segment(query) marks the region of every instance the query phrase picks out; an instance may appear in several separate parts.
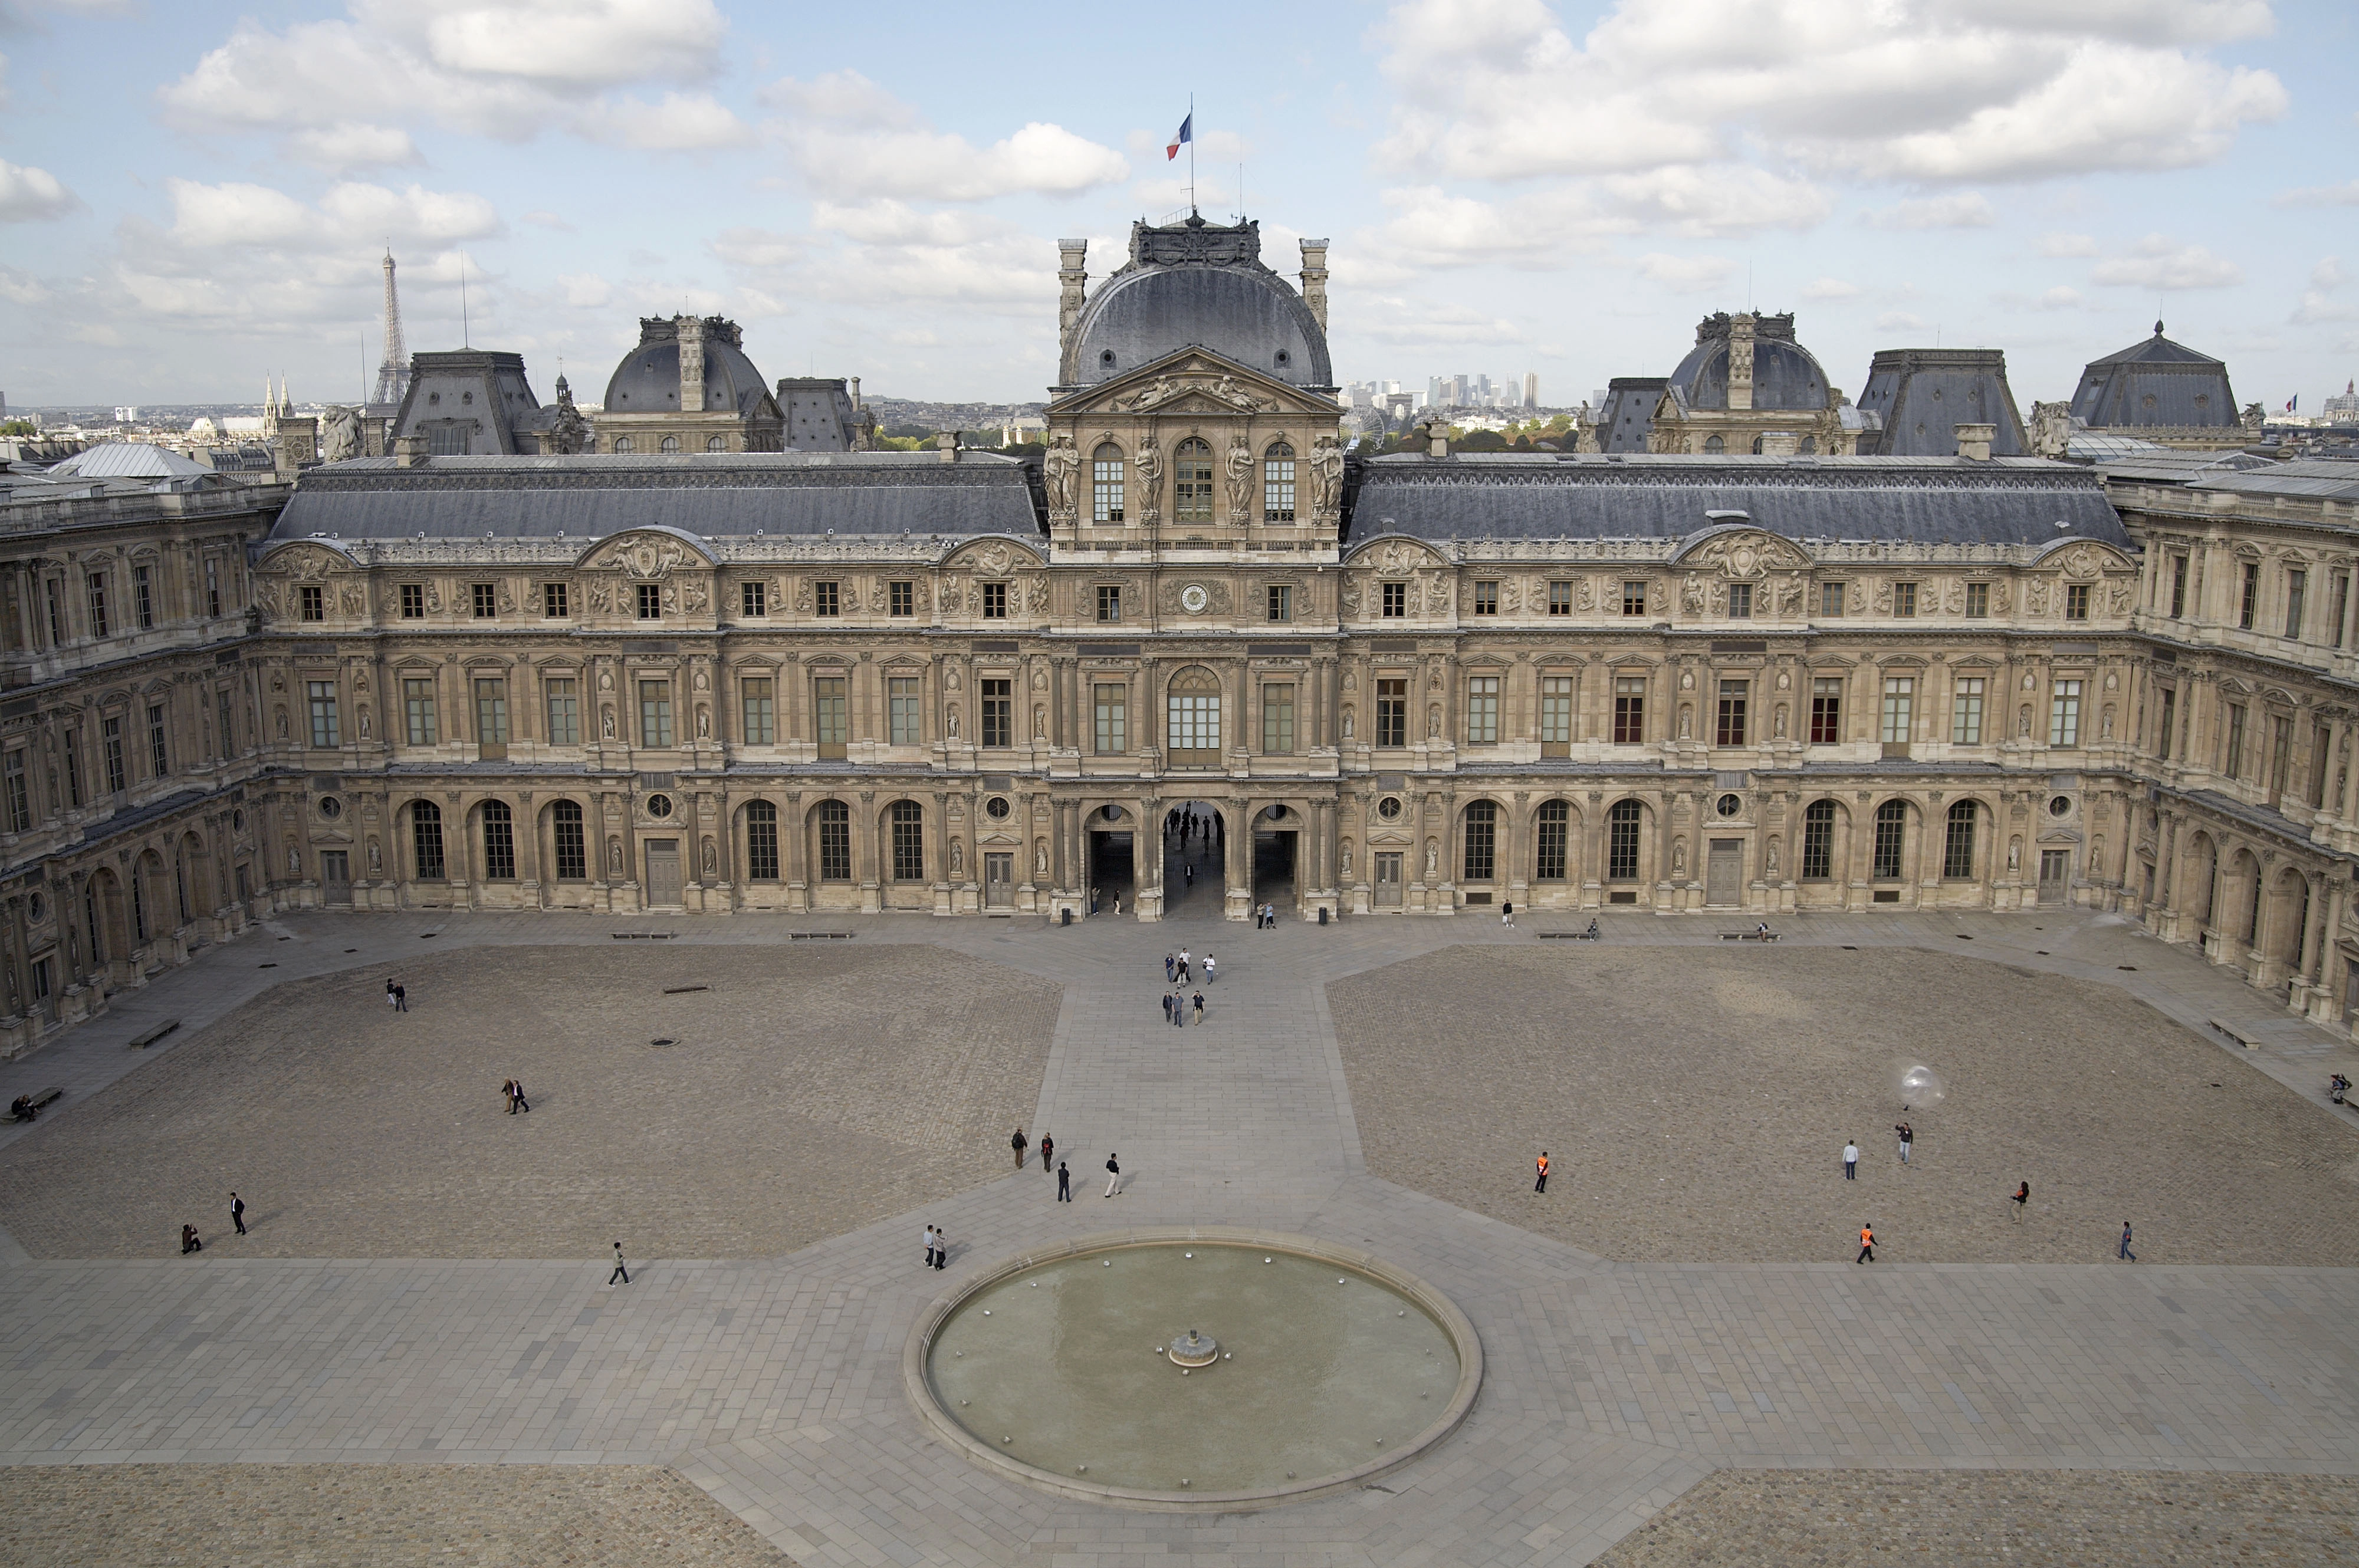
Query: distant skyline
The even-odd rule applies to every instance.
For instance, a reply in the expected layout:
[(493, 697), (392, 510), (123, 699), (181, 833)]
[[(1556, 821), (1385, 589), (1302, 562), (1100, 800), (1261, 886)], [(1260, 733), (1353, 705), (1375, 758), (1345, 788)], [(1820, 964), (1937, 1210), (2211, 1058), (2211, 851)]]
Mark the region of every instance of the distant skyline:
[(1867, 9), (1795, 0), (1462, 0), (1095, 12), (1087, 35), (918, 14), (882, 27), (856, 11), (675, 0), (278, 0), (238, 12), (118, 0), (19, 0), (0, 7), (0, 382), (11, 406), (252, 401), (279, 374), (299, 399), (359, 400), (375, 378), (382, 246), (398, 257), (409, 348), (459, 347), (462, 253), (473, 343), (520, 352), (544, 400), (561, 368), (592, 403), (646, 313), (725, 312), (766, 376), (859, 376), (871, 394), (929, 400), (1037, 401), (1055, 372), (1056, 237), (1089, 235), (1093, 282), (1122, 262), (1129, 221), (1185, 210), (1188, 161), (1163, 154), (1194, 93), (1199, 207), (1221, 221), (1243, 207), (1262, 223), (1266, 261), (1290, 274), (1301, 234), (1331, 238), (1332, 336), (1339, 381), (1427, 379), (1506, 363), (1538, 373), (1544, 402), (1575, 403), (1613, 376), (1668, 374), (1712, 310), (1788, 310), (1835, 383), (1855, 397), (1879, 347), (1998, 346), (2020, 405), (2068, 396), (2084, 361), (2138, 341), (2160, 314), (2173, 338), (2226, 360), (2240, 399), (2313, 409), (2359, 368), (2359, 8), (2328, 0), (1896, 0)]

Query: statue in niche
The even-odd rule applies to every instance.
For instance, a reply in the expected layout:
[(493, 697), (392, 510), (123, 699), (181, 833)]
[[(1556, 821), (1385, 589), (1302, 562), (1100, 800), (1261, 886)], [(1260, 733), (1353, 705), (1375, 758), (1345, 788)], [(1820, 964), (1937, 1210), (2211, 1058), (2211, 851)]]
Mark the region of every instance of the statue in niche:
[(1787, 704), (1780, 703), (1776, 706), (1774, 713), (1774, 738), (1781, 741), (1788, 736), (1788, 709)]
[(614, 709), (610, 707), (602, 710), (602, 726), (603, 737), (606, 740), (611, 741), (616, 738), (616, 720)]
[(1438, 860), (1439, 853), (1438, 841), (1430, 838), (1427, 841), (1425, 858), (1425, 872), (1430, 878), (1438, 873)]
[(950, 738), (955, 740), (960, 736), (960, 709), (958, 704), (952, 703), (949, 707), (946, 718), (947, 734)]
[(1768, 877), (1773, 878), (1777, 876), (1779, 869), (1778, 864), (1780, 844), (1780, 837), (1772, 834), (1767, 842), (1766, 859), (1766, 870)]
[(287, 710), (282, 706), (276, 709), (276, 716), (277, 737), (282, 741), (288, 739), (288, 719)]
[(1036, 704), (1034, 710), (1033, 737), (1036, 741), (1045, 741), (1046, 717), (1047, 710), (1044, 704)]
[(1678, 738), (1683, 742), (1691, 739), (1692, 707), (1682, 703), (1679, 712), (1679, 723)]
[(2028, 739), (2031, 734), (2032, 710), (2028, 704), (2018, 707), (2018, 738)]
[(963, 868), (962, 841), (954, 837), (950, 844), (950, 870), (953, 877), (962, 874)]
[(288, 873), (290, 877), (299, 877), (301, 869), (299, 850), (291, 843), (288, 847)]
[(2006, 860), (2006, 869), (2010, 876), (2017, 874), (2020, 868), (2022, 849), (2022, 841), (2020, 837), (2010, 837)]
[(611, 876), (618, 880), (622, 877), (624, 866), (622, 839), (617, 835), (611, 835), (608, 842), (608, 861)]
[(2101, 716), (2101, 739), (2109, 740), (2113, 739), (2115, 716), (2115, 706), (2110, 703), (2104, 706)]
[(1242, 525), (1251, 520), (1254, 456), (1243, 432), (1234, 433), (1225, 454), (1225, 474), (1230, 521)]
[(1442, 711), (1437, 703), (1429, 708), (1429, 740), (1439, 740), (1441, 735)]
[(372, 732), (370, 710), (364, 705), (359, 708), (358, 718), (359, 737), (364, 740), (370, 739)]
[(1045, 877), (1049, 871), (1049, 853), (1046, 841), (1036, 841), (1035, 853), (1035, 877)]
[(711, 713), (708, 707), (700, 704), (697, 710), (697, 732), (700, 739), (708, 739), (711, 735)]
[(702, 841), (701, 856), (704, 875), (709, 878), (717, 874), (717, 847), (715, 839), (707, 835)]
[(1163, 474), (1164, 461), (1155, 436), (1149, 433), (1141, 437), (1134, 461), (1134, 466), (1140, 495), (1140, 517), (1143, 522), (1155, 522), (1159, 515), (1160, 483)]
[(1341, 848), (1341, 874), (1347, 880), (1352, 877), (1353, 866), (1353, 841), (1344, 840)]
[(1347, 740), (1353, 738), (1355, 717), (1353, 707), (1346, 705), (1342, 711), (1342, 734), (1343, 738)]
[(1683, 835), (1675, 837), (1672, 848), (1672, 857), (1671, 871), (1674, 877), (1682, 876), (1685, 872), (1686, 840)]
[(366, 855), (369, 871), (373, 878), (382, 872), (382, 853), (379, 841), (373, 836), (366, 841)]
[(1322, 436), (1318, 439), (1308, 460), (1315, 512), (1320, 517), (1332, 516), (1339, 510), (1342, 482), (1345, 466), (1344, 454), (1332, 436)]
[(1067, 520), (1076, 515), (1079, 470), (1082, 463), (1070, 433), (1059, 432), (1053, 439), (1043, 459), (1044, 473), (1053, 517)]

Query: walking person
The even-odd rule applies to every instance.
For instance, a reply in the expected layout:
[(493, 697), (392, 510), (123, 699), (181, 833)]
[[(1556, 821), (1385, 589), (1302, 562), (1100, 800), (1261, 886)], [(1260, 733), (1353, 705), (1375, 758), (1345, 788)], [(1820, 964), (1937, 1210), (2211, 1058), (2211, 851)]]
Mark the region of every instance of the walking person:
[(933, 1257), (933, 1268), (939, 1271), (946, 1267), (948, 1250), (947, 1235), (939, 1227), (934, 1227), (935, 1247)]
[(930, 1269), (934, 1264), (938, 1244), (937, 1235), (930, 1222), (927, 1222), (923, 1231), (924, 1255), (923, 1267)]
[(1535, 1193), (1545, 1193), (1550, 1163), (1548, 1152), (1543, 1149), (1537, 1158), (1537, 1179), (1534, 1190)]
[(1175, 1027), (1185, 1027), (1185, 997), (1183, 993), (1175, 990), (1171, 996), (1171, 1021)]
[(1122, 1178), (1117, 1158), (1114, 1153), (1111, 1152), (1104, 1167), (1109, 1173), (1109, 1181), (1103, 1196), (1108, 1199), (1119, 1193)]
[(1184, 985), (1190, 978), (1191, 955), (1190, 950), (1184, 948), (1180, 951), (1177, 975), (1177, 980)]
[(517, 1086), (515, 1079), (511, 1078), (503, 1082), (502, 1092), (506, 1107), (506, 1114), (513, 1116), (517, 1112)]
[(1856, 1168), (1860, 1156), (1860, 1151), (1854, 1142), (1847, 1141), (1843, 1152), (1843, 1159), (1845, 1180), (1856, 1180)]
[(1161, 1004), (1162, 1009), (1168, 1021), (1170, 1016), (1172, 1008), (1173, 994), (1168, 990), (1161, 996)]
[(2020, 1182), (2017, 1192), (2010, 1200), (2014, 1206), (2014, 1218), (2017, 1223), (2020, 1223), (2027, 1208), (2030, 1190), (2027, 1181)]
[(406, 985), (397, 982), (393, 988), (395, 1011), (408, 1012)]
[(1028, 1147), (1028, 1141), (1020, 1125), (1016, 1129), (1010, 1141), (1014, 1153), (1016, 1170), (1022, 1171), (1027, 1150)]
[(1176, 981), (1176, 956), (1171, 953), (1167, 952), (1165, 963), (1168, 985)]
[(1895, 1130), (1897, 1136), (1900, 1162), (1905, 1165), (1909, 1162), (1911, 1148), (1913, 1143), (1913, 1129), (1909, 1124), (1905, 1122), (1897, 1125)]
[(386, 982), (386, 999), (389, 1009), (397, 1006), (396, 988), (396, 981), (388, 976)]
[(1044, 1173), (1050, 1171), (1054, 1147), (1053, 1138), (1044, 1134), (1038, 1144), (1040, 1164)]
[(1205, 996), (1201, 991), (1193, 993), (1192, 1001), (1195, 1021), (1200, 1028), (1203, 1022), (1205, 1007)]
[(1862, 1264), (1874, 1261), (1875, 1239), (1871, 1225), (1864, 1222), (1861, 1232), (1861, 1243), (1860, 1251), (1855, 1262)]
[(1215, 975), (1215, 958), (1208, 952), (1204, 958), (1202, 965), (1204, 982), (1209, 985), (1213, 982)]
[(617, 1240), (613, 1243), (614, 1256), (614, 1268), (607, 1283), (610, 1288), (619, 1279), (623, 1284), (631, 1282), (621, 1243)]
[(1060, 1161), (1057, 1168), (1057, 1188), (1056, 1202), (1071, 1203), (1070, 1172), (1065, 1162)]
[(531, 1109), (525, 1088), (520, 1080), (513, 1080), (515, 1108), (527, 1114)]
[(1183, 889), (1192, 888), (1193, 876), (1193, 866), (1192, 862), (1183, 863)]
[(1514, 907), (1511, 899), (1502, 902), (1502, 923), (1505, 928), (1513, 929), (1514, 923), (1513, 918)]
[(229, 1194), (232, 1200), (230, 1209), (235, 1232), (238, 1236), (245, 1236), (248, 1233), (243, 1218), (246, 1206), (236, 1192), (233, 1191)]
[(2125, 1219), (2124, 1222), (2117, 1249), (2117, 1258), (2129, 1261), (2136, 1261), (2136, 1255), (2131, 1250), (2132, 1228), (2130, 1222)]

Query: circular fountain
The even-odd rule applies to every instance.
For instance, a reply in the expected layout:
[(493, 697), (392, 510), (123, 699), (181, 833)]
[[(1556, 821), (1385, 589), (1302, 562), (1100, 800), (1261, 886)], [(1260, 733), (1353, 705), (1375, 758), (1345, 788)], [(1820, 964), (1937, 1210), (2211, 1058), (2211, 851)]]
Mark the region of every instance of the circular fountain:
[(1116, 1233), (1004, 1261), (923, 1312), (904, 1356), (905, 1381), (916, 1407), (939, 1435), (981, 1465), (1064, 1495), (1133, 1507), (1180, 1509), (1256, 1508), (1356, 1487), (1442, 1440), (1464, 1418), (1480, 1383), (1483, 1356), (1471, 1323), (1445, 1295), (1367, 1255), (1304, 1237), (1200, 1228)]

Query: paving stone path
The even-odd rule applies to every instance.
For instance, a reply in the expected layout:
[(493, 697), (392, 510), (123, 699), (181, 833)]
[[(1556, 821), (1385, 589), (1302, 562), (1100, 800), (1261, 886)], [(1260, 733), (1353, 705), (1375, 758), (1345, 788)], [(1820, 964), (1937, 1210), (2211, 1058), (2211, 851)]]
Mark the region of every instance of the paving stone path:
[[(1124, 1197), (1053, 1204), (1047, 1178), (1028, 1169), (773, 1258), (649, 1259), (625, 1288), (594, 1263), (493, 1258), (24, 1258), (0, 1264), (0, 1464), (374, 1463), (673, 1465), (798, 1563), (1109, 1563), (1147, 1552), (1178, 1564), (1588, 1563), (1714, 1472), (1733, 1468), (2180, 1471), (2345, 1477), (2359, 1472), (2358, 1271), (2313, 1266), (1612, 1261), (1371, 1174), (1328, 1001), (1328, 984), (1458, 944), (1527, 947), (1541, 922), (1359, 920), (1331, 928), (1190, 927), (1221, 958), (1206, 1025), (1173, 1030), (1157, 1011), (1162, 954), (1182, 931), (1097, 920), (1077, 928), (883, 919), (828, 922), (867, 942), (923, 940), (1063, 987), (1034, 1122), (1092, 1170), (1114, 1148), (1133, 1179)], [(1450, 1290), (1484, 1337), (1485, 1391), (1459, 1433), (1378, 1489), (1261, 1514), (1209, 1518), (1130, 1513), (1071, 1504), (991, 1476), (926, 1440), (899, 1388), (900, 1349), (919, 1310), (968, 1268), (1073, 1234), (1186, 1222), (1262, 1225), (1363, 1245)], [(70, 1089), (56, 1123), (0, 1134), (0, 1149), (71, 1128), (73, 1111), (138, 1062), (121, 1042), (165, 1016), (199, 1029), (254, 997), (264, 983), (397, 961), (429, 929), (443, 948), (610, 943), (610, 928), (679, 929), (675, 962), (697, 947), (775, 947), (796, 921), (668, 922), (514, 915), (299, 918), (163, 979), (56, 1054), (0, 1069), (0, 1094), (39, 1077)], [(2349, 1052), (2189, 957), (2100, 919), (1908, 917), (1790, 922), (1788, 946), (1942, 947), (1972, 935), (1976, 956), (2122, 987), (2183, 1022), (2222, 1017), (2265, 1043), (2216, 1062), (2310, 1094)], [(1616, 921), (1606, 946), (1711, 946), (1709, 926), (1654, 919)], [(908, 1234), (915, 1217), (943, 1221), (957, 1244), (947, 1273), (922, 1272)]]

